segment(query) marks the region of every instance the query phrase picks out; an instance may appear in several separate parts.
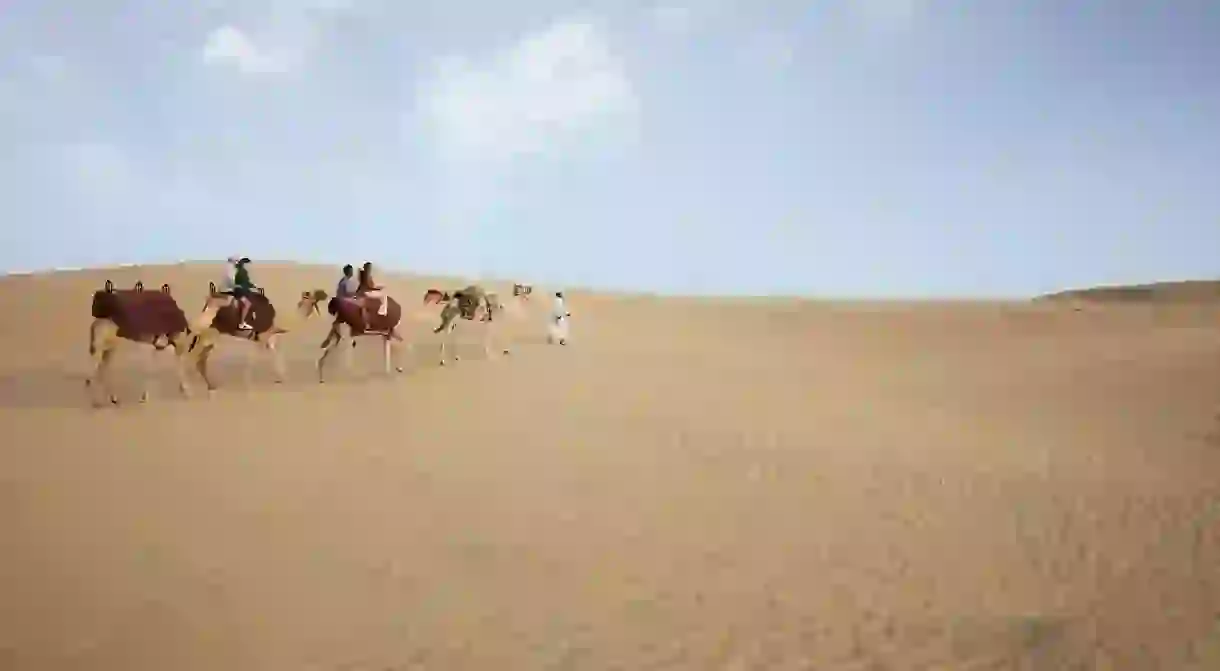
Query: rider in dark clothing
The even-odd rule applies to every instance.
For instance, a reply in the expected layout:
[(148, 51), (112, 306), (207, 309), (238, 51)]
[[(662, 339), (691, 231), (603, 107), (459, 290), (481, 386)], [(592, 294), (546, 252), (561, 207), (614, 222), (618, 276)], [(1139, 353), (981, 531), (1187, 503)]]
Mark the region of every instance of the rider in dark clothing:
[(238, 261), (234, 278), (233, 294), (238, 302), (240, 313), (238, 328), (242, 330), (250, 330), (254, 327), (247, 323), (251, 307), (250, 296), (255, 287), (251, 280), (247, 266), (251, 262), (249, 258), (243, 257)]

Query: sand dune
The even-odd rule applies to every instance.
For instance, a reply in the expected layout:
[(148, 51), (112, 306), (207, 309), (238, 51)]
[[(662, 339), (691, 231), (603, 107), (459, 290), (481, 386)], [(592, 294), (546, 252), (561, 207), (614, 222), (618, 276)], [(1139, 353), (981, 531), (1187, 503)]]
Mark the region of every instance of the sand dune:
[[(759, 669), (1220, 669), (1220, 302), (1096, 301), (1080, 312), (1057, 302), (878, 304), (666, 299), (574, 293), (573, 343), (565, 348), (542, 345), (541, 311), (512, 327), (513, 356), (484, 362), (473, 330), (460, 335), (461, 364), (437, 368), (435, 340), (422, 320), (408, 330), (415, 346), (402, 375), (380, 375), (378, 347), (357, 348), (358, 373), (320, 387), (311, 372), (327, 323), (319, 318), (287, 339), (290, 381), (277, 387), (265, 361), (248, 389), (240, 374), (250, 344), (230, 340), (216, 356), (220, 390), (214, 397), (178, 401), (166, 357), (128, 346), (115, 368), (127, 401), (139, 373), (157, 378), (153, 402), (92, 411), (84, 392), (89, 294), (109, 277), (118, 285), (170, 283), (188, 313), (199, 310), (214, 266), (190, 264), (14, 277), (0, 281), (0, 428), (4, 431), (0, 513), (7, 541), (0, 565), (0, 668), (8, 670), (328, 670)], [(333, 270), (287, 265), (256, 269), (271, 298), (284, 304), (311, 287), (333, 288)], [(457, 279), (393, 277), (390, 291), (413, 309), (425, 287)]]

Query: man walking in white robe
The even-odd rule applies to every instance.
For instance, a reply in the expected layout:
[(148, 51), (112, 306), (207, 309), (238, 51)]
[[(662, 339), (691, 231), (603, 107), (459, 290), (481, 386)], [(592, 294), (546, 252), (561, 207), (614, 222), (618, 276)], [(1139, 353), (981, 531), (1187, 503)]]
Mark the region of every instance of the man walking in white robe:
[(561, 345), (565, 345), (569, 335), (569, 320), (571, 315), (566, 306), (563, 291), (556, 292), (551, 311), (548, 338), (548, 343), (552, 344), (556, 342)]

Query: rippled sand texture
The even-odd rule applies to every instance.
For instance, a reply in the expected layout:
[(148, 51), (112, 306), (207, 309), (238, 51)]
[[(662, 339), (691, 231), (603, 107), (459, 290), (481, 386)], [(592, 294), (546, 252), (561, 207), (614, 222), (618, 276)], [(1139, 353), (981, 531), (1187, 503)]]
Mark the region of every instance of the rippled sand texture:
[[(1073, 307), (1071, 303), (869, 304), (691, 300), (572, 294), (573, 342), (566, 348), (541, 345), (542, 311), (512, 326), (513, 356), (485, 362), (473, 330), (459, 335), (460, 364), (439, 369), (428, 323), (413, 321), (404, 375), (379, 375), (377, 346), (357, 348), (357, 373), (319, 387), (311, 371), (326, 324), (318, 319), (286, 341), (291, 381), (277, 388), (264, 361), (249, 389), (240, 375), (249, 344), (222, 342), (216, 369), (222, 388), (212, 399), (176, 400), (167, 361), (130, 346), (116, 365), (127, 405), (91, 411), (84, 396), (89, 294), (108, 277), (118, 284), (170, 282), (188, 312), (199, 310), (212, 267), (177, 266), (11, 278), (0, 281), (0, 431), (0, 523), (5, 540), (0, 567), (0, 668), (144, 671), (648, 670), (1220, 669), (1220, 305), (1136, 301)], [(303, 288), (333, 287), (332, 270), (284, 265), (256, 270), (274, 299), (290, 304)], [(398, 278), (389, 286), (413, 311), (430, 280)], [(134, 374), (142, 369), (158, 377), (152, 404), (135, 404)]]

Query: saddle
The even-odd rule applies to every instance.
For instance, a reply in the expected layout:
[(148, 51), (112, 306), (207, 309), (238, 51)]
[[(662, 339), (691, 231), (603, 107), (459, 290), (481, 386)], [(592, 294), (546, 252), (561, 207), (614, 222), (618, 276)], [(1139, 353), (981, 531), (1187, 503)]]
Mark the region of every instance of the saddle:
[[(476, 285), (472, 285), (457, 291), (452, 296), (458, 301), (459, 315), (460, 317), (467, 320), (474, 320), (481, 304), (486, 303), (484, 291)], [(484, 314), (483, 321), (491, 321), (491, 312), (489, 308)]]
[[(212, 326), (221, 332), (252, 337), (268, 330), (275, 321), (275, 309), (260, 286), (246, 296), (251, 303), (247, 321), (253, 328), (246, 330), (237, 328), (240, 318), (240, 309), (235, 300), (231, 300), (228, 304), (220, 308), (213, 319)], [(220, 296), (214, 283), (209, 283), (209, 289), (212, 296)]]
[(344, 297), (338, 299), (358, 309), (365, 324), (369, 324), (371, 320), (377, 316), (377, 312), (380, 307), (382, 299), (361, 294)]
[(93, 296), (91, 314), (96, 319), (106, 319), (115, 323), (120, 337), (135, 340), (153, 339), (170, 336), (188, 330), (187, 318), (171, 294), (169, 285), (163, 284), (160, 291), (144, 291), (143, 282), (137, 282), (133, 289), (116, 289), (108, 279), (103, 290), (96, 291)]
[[(383, 322), (394, 321), (393, 306), (388, 296), (380, 298), (359, 294), (354, 296), (338, 297), (333, 297), (328, 305), (328, 312), (333, 315), (339, 316), (341, 312), (346, 313), (349, 321), (353, 318), (352, 312), (359, 316), (361, 329), (366, 332), (380, 332), (389, 328)], [(384, 300), (386, 304), (386, 315), (378, 314)], [(348, 309), (342, 309), (345, 304)]]

